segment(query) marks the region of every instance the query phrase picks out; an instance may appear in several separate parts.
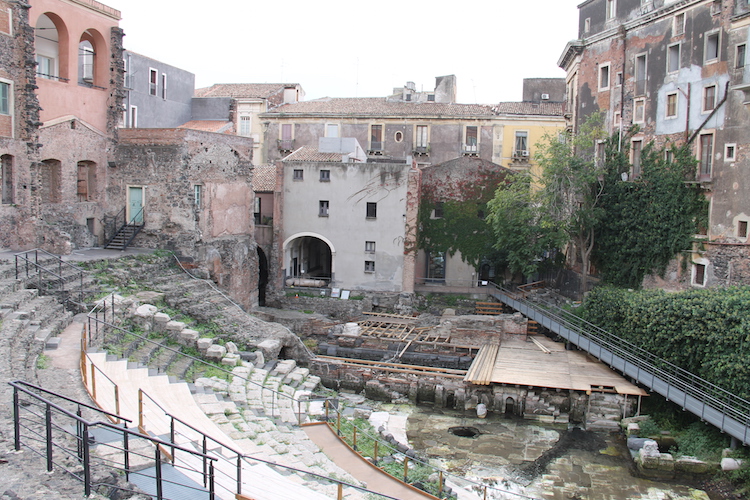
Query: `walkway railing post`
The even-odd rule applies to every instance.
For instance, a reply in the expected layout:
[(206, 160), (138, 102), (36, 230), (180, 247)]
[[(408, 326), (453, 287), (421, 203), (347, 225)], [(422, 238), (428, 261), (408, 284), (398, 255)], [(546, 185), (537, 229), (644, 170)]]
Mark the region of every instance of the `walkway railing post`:
[[(175, 421), (173, 416), (170, 416), (170, 443), (174, 444), (175, 440)], [(174, 462), (175, 458), (175, 449), (173, 445), (171, 448), (171, 454), (173, 462)]]
[(337, 485), (337, 500), (343, 500), (343, 484), (339, 482)]
[(209, 498), (214, 500), (215, 496), (215, 482), (214, 467), (213, 462), (212, 460), (209, 464)]
[(83, 429), (83, 455), (84, 483), (85, 495), (88, 497), (91, 493), (91, 478), (90, 455), (89, 430), (88, 425), (84, 424)]
[(242, 494), (242, 455), (238, 454), (237, 457), (237, 494), (240, 495)]
[(353, 448), (356, 452), (357, 450), (357, 429), (355, 425), (353, 428)]
[(404, 463), (403, 461), (404, 466), (403, 481), (408, 483), (408, 465), (409, 459), (406, 455), (404, 458)]
[(373, 460), (375, 465), (377, 465), (378, 459), (378, 449), (379, 441), (377, 440), (375, 440), (374, 445), (374, 456)]
[(155, 466), (156, 486), (156, 490), (157, 500), (163, 500), (162, 470), (161, 454), (161, 450), (159, 445), (157, 444), (155, 448)]
[(143, 432), (145, 428), (144, 426), (143, 409), (143, 393), (142, 389), (138, 389), (138, 415), (139, 429)]
[(438, 492), (438, 498), (442, 498), (443, 494), (443, 483), (444, 485), (443, 471), (441, 470), (439, 471)]
[(341, 436), (341, 412), (340, 412), (337, 407), (337, 435), (340, 436)]
[(92, 362), (91, 367), (91, 387), (92, 397), (95, 402), (97, 400), (96, 389), (95, 367), (95, 366)]
[[(129, 481), (129, 473), (130, 475), (129, 467), (130, 463), (129, 450), (129, 432), (123, 432), (123, 439), (124, 461), (124, 469), (126, 481)], [(124, 428), (127, 429), (127, 423), (123, 421), (124, 425)]]
[(206, 456), (207, 454), (207, 436), (203, 433), (202, 446), (202, 450), (203, 456), (202, 460), (203, 464), (203, 486), (207, 488), (208, 482), (208, 465)]
[(120, 411), (120, 403), (119, 392), (119, 388), (116, 384), (114, 387), (115, 408), (115, 412), (118, 416), (117, 420), (116, 418), (116, 423), (120, 424), (120, 417), (119, 419)]
[(53, 455), (52, 428), (52, 417), (51, 406), (48, 402), (45, 406), (46, 407), (45, 412), (46, 440), (46, 453), (47, 471), (52, 473), (53, 467)]

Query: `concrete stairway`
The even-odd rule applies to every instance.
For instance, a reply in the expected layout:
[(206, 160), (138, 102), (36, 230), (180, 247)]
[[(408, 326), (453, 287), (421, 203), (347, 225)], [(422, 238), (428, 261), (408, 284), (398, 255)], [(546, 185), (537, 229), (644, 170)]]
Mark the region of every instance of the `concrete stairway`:
[[(103, 353), (90, 353), (91, 360), (119, 386), (121, 415), (137, 420), (137, 392), (140, 387), (165, 410), (215, 439), (232, 447), (246, 455), (325, 476), (332, 476), (356, 483), (347, 473), (332, 463), (307, 437), (303, 430), (288, 423), (297, 419), (289, 404), (274, 404), (273, 398), (257, 397), (261, 389), (254, 386), (250, 380), (263, 380), (264, 387), (283, 386), (296, 398), (303, 398), (310, 394), (307, 388), (318, 384), (314, 377), (302, 377), (306, 370), (300, 369), (294, 375), (299, 381), (299, 391), (283, 383), (295, 372), (273, 375), (248, 363), (235, 367), (231, 384), (219, 379), (200, 379), (196, 382), (195, 395), (190, 395), (191, 386), (182, 382), (170, 382), (170, 377), (159, 375), (124, 359), (117, 360)], [(243, 490), (258, 500), (282, 498), (335, 498), (336, 485), (328, 481), (316, 479), (311, 475), (268, 466), (262, 463), (250, 461), (243, 466)], [(169, 420), (149, 398), (144, 404), (144, 423), (149, 433), (164, 438), (169, 435)], [(197, 436), (178, 432), (175, 444), (200, 450), (201, 443)], [(236, 474), (229, 465), (223, 464), (226, 476), (231, 477)], [(219, 454), (228, 458), (233, 454), (227, 450), (214, 449)], [(266, 417), (265, 412), (280, 415), (277, 419)], [(346, 498), (360, 498), (353, 491)]]

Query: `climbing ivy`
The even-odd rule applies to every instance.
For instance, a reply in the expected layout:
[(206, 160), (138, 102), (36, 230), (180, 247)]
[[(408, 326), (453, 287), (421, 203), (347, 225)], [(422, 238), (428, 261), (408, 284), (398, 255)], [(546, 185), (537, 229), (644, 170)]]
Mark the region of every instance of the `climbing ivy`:
[(587, 297), (582, 314), (587, 320), (646, 350), (743, 398), (750, 399), (750, 350), (745, 348), (750, 346), (750, 318), (746, 313), (750, 298), (750, 287), (736, 287), (694, 290), (677, 293), (670, 293), (659, 290), (633, 291), (605, 286), (593, 290)]
[(697, 185), (685, 183), (695, 170), (695, 160), (689, 147), (669, 145), (672, 155), (672, 160), (667, 162), (665, 148), (658, 148), (651, 144), (646, 145), (641, 154), (641, 174), (628, 182), (622, 182), (622, 173), (628, 173), (631, 167), (625, 152), (617, 150), (618, 138), (615, 134), (606, 144), (606, 171), (603, 183), (604, 188), (600, 204), (604, 214), (596, 225), (597, 242), (594, 248), (593, 258), (605, 282), (624, 287), (639, 288), (645, 275), (655, 272), (663, 274), (669, 262), (680, 252), (689, 251), (698, 226), (706, 223), (707, 212), (707, 202)]
[(507, 170), (499, 168), (495, 171), (479, 170), (459, 181), (449, 181), (451, 189), (447, 191), (445, 185), (427, 183), (423, 186), (419, 214), (419, 226), (418, 243), (419, 247), (434, 252), (444, 252), (451, 256), (459, 251), (463, 261), (476, 267), (483, 262), (499, 263), (502, 259), (499, 253), (493, 249), (494, 240), (491, 229), (484, 220), (488, 211), (487, 203), (492, 197), (497, 187), (505, 181)]

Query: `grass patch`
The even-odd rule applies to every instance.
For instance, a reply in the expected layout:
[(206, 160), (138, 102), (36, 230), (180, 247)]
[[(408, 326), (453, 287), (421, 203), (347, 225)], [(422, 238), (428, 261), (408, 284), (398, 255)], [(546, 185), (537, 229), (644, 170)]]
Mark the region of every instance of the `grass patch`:
[(51, 360), (49, 356), (42, 354), (41, 354), (37, 357), (36, 364), (36, 368), (40, 370), (46, 369), (49, 368)]

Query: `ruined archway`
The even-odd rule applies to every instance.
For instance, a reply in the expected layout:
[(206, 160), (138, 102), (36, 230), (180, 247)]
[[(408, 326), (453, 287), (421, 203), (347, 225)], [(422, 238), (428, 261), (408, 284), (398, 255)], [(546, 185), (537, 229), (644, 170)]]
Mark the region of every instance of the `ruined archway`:
[(312, 233), (300, 233), (289, 238), (284, 242), (285, 270), (285, 278), (295, 280), (290, 283), (299, 286), (309, 286), (316, 287), (327, 286), (334, 278), (334, 259), (335, 251), (330, 241), (319, 235)]
[(505, 401), (505, 408), (504, 413), (512, 415), (515, 414), (515, 402), (513, 398), (511, 397), (507, 397)]
[(265, 253), (261, 247), (257, 245), (258, 265), (259, 272), (258, 281), (258, 306), (265, 306), (266, 294), (266, 289), (268, 281), (269, 272), (268, 267), (268, 261)]

